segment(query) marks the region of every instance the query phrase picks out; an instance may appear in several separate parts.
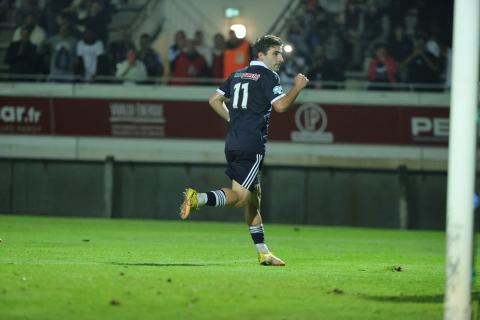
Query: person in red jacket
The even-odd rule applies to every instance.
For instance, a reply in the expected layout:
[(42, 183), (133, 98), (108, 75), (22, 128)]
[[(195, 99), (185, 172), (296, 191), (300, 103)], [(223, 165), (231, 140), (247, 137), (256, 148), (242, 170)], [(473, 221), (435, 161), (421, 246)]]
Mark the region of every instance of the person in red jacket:
[[(192, 85), (205, 83), (206, 79), (204, 78), (208, 77), (208, 71), (207, 64), (203, 56), (198, 53), (195, 49), (192, 40), (187, 40), (186, 45), (182, 52), (178, 54), (174, 61), (174, 70), (172, 74), (173, 79), (171, 83), (177, 85)], [(197, 80), (191, 78), (201, 78)], [(186, 78), (185, 80), (180, 78)]]
[(375, 47), (374, 56), (370, 62), (368, 70), (368, 80), (370, 81), (369, 90), (392, 90), (392, 84), (396, 82), (397, 72), (397, 64), (394, 58), (388, 55), (386, 49), (385, 45), (380, 44)]

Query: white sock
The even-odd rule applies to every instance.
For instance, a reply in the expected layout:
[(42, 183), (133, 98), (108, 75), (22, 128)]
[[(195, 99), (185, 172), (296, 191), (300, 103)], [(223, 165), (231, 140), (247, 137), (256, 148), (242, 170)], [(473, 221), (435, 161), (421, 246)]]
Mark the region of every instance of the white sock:
[(256, 248), (257, 248), (257, 252), (262, 253), (268, 253), (270, 252), (266, 244), (264, 243), (257, 243), (259, 244), (255, 244)]
[(198, 193), (197, 196), (198, 204), (201, 205), (205, 205), (207, 202), (207, 194), (205, 193)]

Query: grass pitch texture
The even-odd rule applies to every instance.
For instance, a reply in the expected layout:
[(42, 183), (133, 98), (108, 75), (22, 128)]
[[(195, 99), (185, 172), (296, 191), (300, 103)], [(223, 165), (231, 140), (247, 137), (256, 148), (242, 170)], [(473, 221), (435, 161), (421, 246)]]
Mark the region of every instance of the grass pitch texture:
[(2, 215), (0, 222), (0, 319), (283, 319), (442, 319), (443, 309), (445, 234), (440, 232), (420, 232), (265, 224), (267, 242), (274, 253), (286, 261), (287, 267), (263, 267), (257, 264), (256, 253), (246, 226), (242, 224), (208, 223), (186, 221), (118, 220), (30, 217)]

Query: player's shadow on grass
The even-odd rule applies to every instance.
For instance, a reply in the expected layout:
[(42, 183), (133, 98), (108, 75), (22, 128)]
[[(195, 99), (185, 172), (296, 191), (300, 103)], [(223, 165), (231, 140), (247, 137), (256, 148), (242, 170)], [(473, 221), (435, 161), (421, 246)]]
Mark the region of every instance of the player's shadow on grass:
[[(410, 303), (444, 303), (444, 297), (443, 293), (438, 295), (411, 295), (389, 296), (376, 296), (362, 295), (362, 298), (375, 301), (382, 302), (387, 302)], [(472, 292), (472, 300), (479, 302), (480, 298), (480, 291), (475, 291), (477, 292)]]
[(122, 266), (137, 266), (158, 267), (194, 267), (211, 266), (216, 264), (196, 263), (149, 263), (151, 262), (143, 263), (125, 263), (111, 262), (106, 263), (108, 264)]

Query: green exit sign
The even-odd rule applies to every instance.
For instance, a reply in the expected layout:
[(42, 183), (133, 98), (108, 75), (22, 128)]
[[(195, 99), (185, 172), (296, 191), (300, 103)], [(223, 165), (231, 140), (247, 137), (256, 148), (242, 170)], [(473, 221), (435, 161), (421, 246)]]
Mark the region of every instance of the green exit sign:
[(225, 17), (227, 18), (231, 18), (236, 17), (240, 15), (240, 9), (238, 8), (226, 8), (225, 11)]

